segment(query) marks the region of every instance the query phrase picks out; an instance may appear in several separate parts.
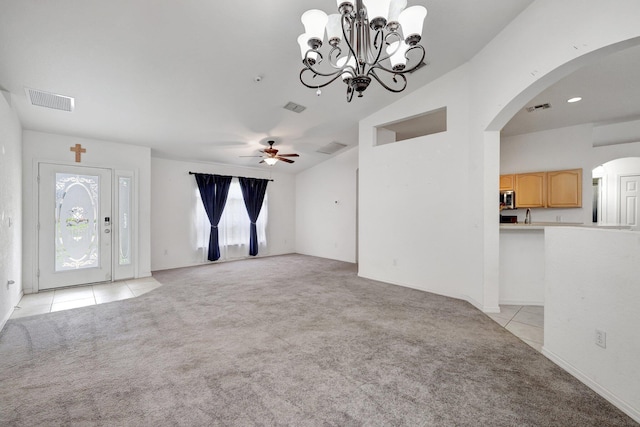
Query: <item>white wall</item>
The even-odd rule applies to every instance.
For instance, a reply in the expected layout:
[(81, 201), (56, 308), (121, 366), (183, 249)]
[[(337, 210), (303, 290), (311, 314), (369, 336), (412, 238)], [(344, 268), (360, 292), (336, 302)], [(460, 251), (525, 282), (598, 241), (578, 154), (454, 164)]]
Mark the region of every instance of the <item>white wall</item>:
[[(637, 330), (640, 323), (640, 311), (638, 307), (640, 296), (640, 233), (628, 231), (559, 227), (551, 227), (546, 229), (546, 276), (544, 342), (543, 353), (640, 422), (640, 366), (637, 361), (640, 354), (640, 335)], [(606, 349), (595, 345), (596, 328), (606, 333)]]
[[(597, 0), (537, 0), (515, 19), (466, 66), (458, 69), (361, 121), (360, 126), (360, 187), (361, 203), (360, 226), (360, 274), (373, 278), (450, 295), (459, 295), (487, 311), (497, 309), (499, 294), (499, 231), (494, 192), (498, 187), (500, 143), (497, 133), (507, 121), (535, 95), (582, 65), (623, 47), (637, 44), (640, 31), (635, 18), (640, 14), (640, 2), (628, 0), (611, 2), (604, 12)], [(450, 120), (447, 133), (374, 148), (374, 127), (429, 111), (447, 105)], [(392, 187), (394, 193), (380, 203), (376, 203), (379, 193)]]
[(640, 141), (640, 120), (633, 120), (618, 123), (608, 124), (602, 124), (594, 125), (593, 132), (593, 142), (594, 146), (600, 146), (634, 142)]
[[(23, 134), (23, 150), (22, 165), (24, 222), (23, 239), (23, 277), (25, 293), (37, 292), (36, 270), (37, 266), (36, 226), (37, 222), (37, 184), (36, 179), (38, 162), (48, 162), (117, 169), (131, 170), (136, 173), (137, 188), (139, 197), (137, 206), (138, 218), (137, 250), (138, 268), (136, 277), (143, 277), (151, 275), (150, 264), (150, 152), (150, 148), (112, 142), (25, 130)], [(87, 150), (82, 155), (81, 163), (74, 163), (75, 154), (68, 149), (76, 144), (81, 144)]]
[[(476, 220), (477, 208), (466, 204), (466, 192), (468, 177), (469, 67), (463, 66), (430, 84), (406, 96), (399, 101), (361, 121), (360, 126), (360, 211), (359, 234), (359, 274), (365, 277), (461, 298), (471, 298), (466, 291), (472, 277), (481, 275), (481, 264), (468, 253), (469, 235)], [(376, 127), (443, 107), (447, 107), (447, 131), (403, 141), (376, 146)], [(482, 300), (475, 300), (476, 305), (482, 305)]]
[[(22, 143), (21, 126), (16, 114), (8, 102), (4, 92), (0, 92), (0, 331), (13, 311), (13, 307), (18, 304), (22, 293), (22, 274), (21, 269), (22, 253), (22, 196), (21, 192), (22, 178), (21, 174), (22, 168), (21, 159)], [(14, 284), (8, 285), (8, 281), (14, 281)]]
[(296, 177), (296, 252), (303, 254), (339, 260), (352, 263), (356, 261), (356, 173), (358, 166), (358, 148), (353, 148), (295, 176)]
[(295, 252), (295, 179), (293, 175), (273, 171), (278, 169), (256, 168), (246, 168), (234, 166), (151, 158), (151, 267), (153, 271), (202, 264), (203, 255), (197, 248), (194, 223), (195, 213), (194, 208), (199, 201), (195, 192), (196, 186), (194, 176), (188, 174), (188, 171), (214, 174), (275, 179), (267, 186), (268, 198), (267, 252), (260, 252), (257, 256), (276, 255)]
[[(555, 222), (558, 216), (562, 216), (562, 222), (575, 222), (588, 224), (592, 223), (592, 170), (599, 165), (618, 157), (640, 157), (640, 142), (597, 147), (593, 147), (592, 123), (575, 126), (502, 138), (500, 156), (500, 174), (583, 168), (582, 197), (583, 207), (568, 209), (548, 209), (544, 208), (532, 209), (532, 218), (534, 222)], [(517, 214), (519, 221), (524, 221), (525, 209), (520, 209), (515, 211), (508, 211), (509, 215)]]
[(545, 229), (529, 229), (525, 230), (515, 229), (500, 229), (500, 290), (499, 305), (544, 305), (545, 272), (544, 245)]

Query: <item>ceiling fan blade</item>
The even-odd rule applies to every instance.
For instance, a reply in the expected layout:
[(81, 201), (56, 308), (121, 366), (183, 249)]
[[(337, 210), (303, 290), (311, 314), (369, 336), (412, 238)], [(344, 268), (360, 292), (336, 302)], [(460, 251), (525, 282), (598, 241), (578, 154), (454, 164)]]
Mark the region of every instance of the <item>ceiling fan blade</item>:
[(255, 155), (253, 156), (238, 156), (241, 157), (250, 157), (254, 158), (256, 157), (261, 158), (264, 156)]
[(266, 161), (262, 160), (258, 163), (260, 164), (261, 163), (266, 163), (264, 162)]
[(275, 156), (275, 158), (281, 161), (288, 163), (294, 163), (294, 161), (292, 160), (290, 160), (286, 158), (284, 158), (280, 156)]
[(292, 154), (278, 154), (278, 156), (285, 157), (299, 157), (299, 155), (294, 153), (290, 153)]

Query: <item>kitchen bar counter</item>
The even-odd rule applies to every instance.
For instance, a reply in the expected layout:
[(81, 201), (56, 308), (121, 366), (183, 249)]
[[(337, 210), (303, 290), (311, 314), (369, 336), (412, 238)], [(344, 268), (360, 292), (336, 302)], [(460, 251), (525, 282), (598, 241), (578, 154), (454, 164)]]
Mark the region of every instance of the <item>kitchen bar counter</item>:
[(518, 223), (500, 223), (500, 230), (543, 230), (547, 227), (555, 227), (559, 226), (574, 227), (608, 229), (631, 230), (631, 227), (618, 225), (607, 225), (587, 224), (579, 223), (557, 222), (534, 222), (530, 224)]
[(550, 222), (534, 222), (530, 224), (520, 223), (500, 223), (500, 230), (542, 230), (546, 227), (553, 226), (585, 226), (581, 223), (572, 223)]
[(545, 229), (574, 228), (603, 229), (610, 230), (630, 230), (632, 227), (616, 225), (602, 225), (561, 222), (533, 222), (532, 224), (516, 223), (500, 223), (500, 276), (499, 283), (500, 289), (499, 304), (514, 305), (544, 305), (545, 268)]

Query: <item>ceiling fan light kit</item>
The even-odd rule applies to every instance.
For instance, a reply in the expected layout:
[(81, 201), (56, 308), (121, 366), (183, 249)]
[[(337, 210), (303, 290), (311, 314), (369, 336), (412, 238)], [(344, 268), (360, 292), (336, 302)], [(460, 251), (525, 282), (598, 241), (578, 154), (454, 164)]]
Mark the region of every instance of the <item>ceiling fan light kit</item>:
[[(298, 39), (304, 67), (299, 74), (302, 85), (318, 91), (339, 78), (347, 85), (347, 101), (350, 102), (356, 92), (360, 98), (373, 79), (390, 92), (402, 92), (408, 83), (405, 74), (414, 71), (422, 65), (425, 55), (424, 47), (420, 45), (423, 23), (428, 11), (422, 6), (414, 6), (406, 8), (407, 0), (357, 0), (353, 1), (337, 0), (339, 14), (328, 15), (321, 10), (313, 9), (304, 13), (301, 18), (305, 31)], [(323, 44), (325, 34), (329, 46), (326, 56), (320, 50)], [(420, 59), (407, 66), (408, 61), (416, 56)]]
[(293, 163), (295, 162), (287, 157), (299, 157), (299, 155), (295, 153), (283, 154), (278, 154), (279, 150), (273, 148), (275, 141), (268, 141), (269, 147), (264, 150), (259, 151), (265, 155), (255, 156), (239, 156), (242, 157), (260, 157), (264, 159), (258, 163), (265, 163), (270, 166), (274, 165), (279, 161), (287, 163)]

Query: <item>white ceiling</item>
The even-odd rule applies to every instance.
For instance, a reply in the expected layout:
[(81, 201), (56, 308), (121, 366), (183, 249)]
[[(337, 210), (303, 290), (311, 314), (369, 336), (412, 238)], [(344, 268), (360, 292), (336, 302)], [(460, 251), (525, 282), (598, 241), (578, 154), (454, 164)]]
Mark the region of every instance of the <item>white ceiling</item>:
[[(258, 154), (268, 139), (275, 139), (281, 152), (298, 152), (301, 156), (293, 165), (277, 164), (278, 171), (296, 173), (330, 157), (314, 151), (332, 141), (357, 146), (357, 121), (403, 95), (388, 93), (374, 81), (361, 98), (355, 98), (349, 105), (345, 100), (345, 86), (339, 81), (324, 89), (320, 97), (300, 84), (298, 77), (301, 65), (296, 38), (304, 31), (299, 19), (304, 10), (316, 7), (332, 14), (337, 5), (334, 0), (297, 1), (293, 0), (252, 1), (248, 3), (196, 0), (18, 0), (0, 0), (0, 88), (9, 91), (23, 126), (27, 129), (127, 143), (151, 147), (153, 156), (258, 167), (257, 159), (238, 156)], [(409, 77), (407, 94), (467, 61), (533, 0), (409, 0), (409, 5), (422, 4), (429, 10), (423, 35), (429, 65)], [(24, 87), (75, 97), (76, 107), (72, 113), (28, 105)], [(282, 109), (289, 100), (308, 107), (303, 113), (298, 114)], [(263, 78), (258, 84), (253, 80), (258, 75)]]
[[(627, 49), (610, 55), (597, 62), (583, 67), (537, 95), (504, 126), (501, 135), (509, 136), (588, 123), (601, 124), (640, 119), (640, 46)], [(552, 108), (540, 109), (530, 113), (526, 111), (526, 107), (550, 103)], [(567, 100), (574, 97), (582, 97), (581, 102), (567, 103)]]

